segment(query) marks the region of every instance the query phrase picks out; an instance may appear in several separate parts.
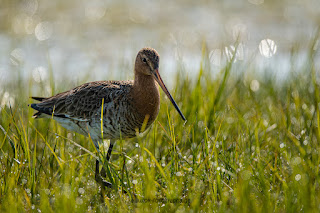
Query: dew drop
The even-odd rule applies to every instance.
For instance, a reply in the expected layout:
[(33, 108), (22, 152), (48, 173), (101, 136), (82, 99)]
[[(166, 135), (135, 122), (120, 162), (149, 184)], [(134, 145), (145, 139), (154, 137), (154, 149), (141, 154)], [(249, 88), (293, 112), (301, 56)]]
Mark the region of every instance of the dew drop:
[(85, 192), (86, 191), (82, 188), (79, 188), (78, 190), (79, 194), (84, 194)]
[(177, 177), (182, 176), (182, 173), (180, 172), (176, 172), (176, 176), (179, 176)]
[(77, 198), (76, 199), (76, 204), (78, 205), (82, 205), (83, 204), (83, 200), (79, 197)]

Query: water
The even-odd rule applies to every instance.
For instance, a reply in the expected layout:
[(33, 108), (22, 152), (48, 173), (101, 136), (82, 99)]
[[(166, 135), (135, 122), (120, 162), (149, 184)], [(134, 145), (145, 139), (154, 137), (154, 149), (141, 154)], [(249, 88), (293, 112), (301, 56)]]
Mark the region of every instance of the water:
[[(49, 80), (49, 70), (52, 68), (54, 79), (57, 85), (65, 85), (67, 89), (84, 82), (82, 80), (132, 79), (134, 58), (139, 49), (146, 46), (154, 47), (161, 55), (160, 70), (164, 80), (172, 88), (174, 72), (181, 70), (191, 77), (199, 71), (201, 57), (201, 49), (204, 41), (207, 45), (213, 69), (219, 70), (235, 48), (237, 38), (241, 43), (235, 60), (247, 62), (253, 59), (258, 72), (270, 66), (272, 71), (282, 77), (291, 70), (290, 53), (293, 47), (298, 46), (297, 69), (301, 66), (306, 58), (308, 43), (313, 37), (320, 21), (319, 0), (312, 0), (302, 1), (298, 0), (265, 2), (261, 0), (235, 1), (231, 0), (223, 1), (151, 1), (147, 0), (135, 1), (124, 0), (120, 1), (113, 0), (105, 1), (84, 1), (72, 0), (67, 2), (62, 0), (50, 1), (24, 0), (22, 1), (6, 1), (0, 10), (1, 27), (0, 36), (0, 84), (17, 81), (17, 75), (26, 80), (32, 77), (36, 83)], [(49, 87), (43, 93), (51, 93)]]

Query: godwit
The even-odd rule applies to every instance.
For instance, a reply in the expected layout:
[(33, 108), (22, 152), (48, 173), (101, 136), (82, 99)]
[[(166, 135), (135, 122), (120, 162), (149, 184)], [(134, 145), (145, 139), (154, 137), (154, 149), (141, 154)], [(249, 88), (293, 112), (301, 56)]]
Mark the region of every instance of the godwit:
[[(32, 108), (39, 111), (33, 115), (36, 118), (52, 118), (69, 130), (91, 137), (97, 150), (99, 150), (99, 143), (106, 139), (110, 139), (110, 143), (107, 154), (106, 160), (109, 161), (114, 143), (119, 139), (133, 138), (146, 129), (151, 125), (158, 115), (160, 104), (160, 95), (156, 81), (163, 90), (179, 113), (183, 120), (186, 120), (176, 103), (167, 89), (161, 78), (158, 70), (159, 66), (159, 55), (156, 50), (149, 48), (143, 48), (138, 53), (135, 61), (134, 74), (134, 81), (101, 81), (86, 83), (68, 91), (47, 98), (33, 97), (32, 98), (42, 102), (30, 104)], [(105, 181), (101, 176), (105, 176), (105, 172), (102, 167), (101, 175), (99, 170), (99, 160), (96, 160), (95, 179), (101, 184), (108, 187), (112, 186), (110, 182)], [(101, 117), (103, 120), (103, 135), (101, 129)]]

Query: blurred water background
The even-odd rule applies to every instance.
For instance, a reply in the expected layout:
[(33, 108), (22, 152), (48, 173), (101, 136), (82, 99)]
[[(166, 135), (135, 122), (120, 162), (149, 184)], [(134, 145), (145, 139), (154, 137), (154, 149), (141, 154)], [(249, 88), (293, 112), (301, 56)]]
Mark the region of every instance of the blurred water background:
[[(206, 0), (194, 1), (189, 0), (165, 1), (143, 0), (134, 1), (126, 0), (90, 1), (80, 0), (40, 0), (1, 0), (0, 19), (0, 92), (6, 90), (6, 85), (13, 82), (27, 85), (31, 79), (35, 84), (52, 80), (57, 84), (65, 85), (66, 90), (85, 81), (120, 79), (132, 79), (134, 58), (139, 49), (146, 46), (154, 47), (161, 54), (160, 71), (166, 83), (172, 88), (174, 81), (175, 72), (181, 72), (190, 78), (199, 72), (203, 44), (206, 45), (212, 72), (218, 73), (228, 57), (232, 56), (237, 40), (239, 45), (236, 56), (237, 69), (250, 69), (255, 72), (262, 72), (267, 71), (277, 79), (284, 79), (287, 72), (298, 71), (307, 59), (307, 51), (320, 23), (320, 0), (285, 0), (281, 1), (271, 0), (216, 0), (210, 1)], [(51, 87), (47, 86), (37, 94), (44, 95), (52, 95)], [(319, 55), (316, 60), (316, 67), (319, 68)], [(44, 87), (34, 87), (36, 91)]]

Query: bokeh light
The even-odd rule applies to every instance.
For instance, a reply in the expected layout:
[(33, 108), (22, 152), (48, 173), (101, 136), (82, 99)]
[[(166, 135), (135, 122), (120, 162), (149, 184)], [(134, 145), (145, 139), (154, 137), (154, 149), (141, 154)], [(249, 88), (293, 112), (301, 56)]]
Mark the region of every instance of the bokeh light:
[(35, 29), (35, 35), (38, 40), (42, 41), (46, 40), (50, 38), (52, 33), (52, 27), (51, 23), (47, 22), (41, 22), (38, 24), (37, 25)]
[(275, 53), (276, 55), (277, 50), (277, 46), (273, 40), (269, 39), (265, 39), (261, 41), (259, 45), (259, 50), (261, 55), (267, 58), (269, 58), (273, 56)]

